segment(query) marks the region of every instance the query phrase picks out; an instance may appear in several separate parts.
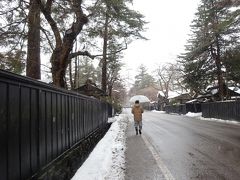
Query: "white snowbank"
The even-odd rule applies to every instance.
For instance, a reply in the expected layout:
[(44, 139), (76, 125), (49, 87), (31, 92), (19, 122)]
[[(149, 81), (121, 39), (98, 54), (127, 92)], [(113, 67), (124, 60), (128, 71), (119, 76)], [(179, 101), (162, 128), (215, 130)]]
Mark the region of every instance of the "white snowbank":
[(224, 120), (222, 119), (210, 118), (198, 117), (198, 119), (208, 121), (213, 121), (222, 123), (233, 124), (240, 125), (240, 122), (232, 120)]
[(201, 120), (209, 121), (213, 121), (222, 123), (235, 124), (240, 125), (240, 122), (232, 120), (227, 120), (212, 118), (206, 118), (202, 117), (202, 113), (195, 113), (189, 112), (185, 115), (189, 117), (194, 117)]
[(167, 112), (163, 111), (152, 110), (152, 112), (160, 113), (163, 114)]
[(186, 115), (186, 116), (191, 117), (198, 117), (202, 116), (202, 115), (201, 111), (200, 113), (196, 113), (188, 112)]
[(126, 114), (119, 114), (121, 115), (109, 119), (109, 121), (113, 122), (110, 128), (104, 137), (97, 145), (86, 161), (84, 163), (78, 170), (72, 179), (73, 180), (92, 180), (113, 179), (124, 180), (125, 161), (126, 139), (126, 131), (127, 125), (129, 121), (129, 116)]

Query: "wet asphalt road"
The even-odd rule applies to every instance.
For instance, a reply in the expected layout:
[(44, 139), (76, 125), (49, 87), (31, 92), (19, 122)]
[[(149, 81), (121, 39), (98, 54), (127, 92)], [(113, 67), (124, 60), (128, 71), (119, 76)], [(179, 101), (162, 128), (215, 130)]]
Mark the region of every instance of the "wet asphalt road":
[[(240, 180), (240, 125), (227, 124), (218, 122), (206, 121), (201, 120), (184, 116), (163, 114), (152, 112), (145, 112), (143, 116), (143, 136), (135, 136), (133, 129), (133, 123), (131, 122), (129, 126), (127, 141), (127, 149), (126, 156), (127, 160), (126, 167), (126, 179), (163, 179), (166, 172), (162, 171), (165, 168), (172, 178), (166, 178), (164, 179), (186, 180), (192, 179), (211, 180)], [(143, 140), (146, 139), (155, 152), (159, 156), (161, 163), (158, 167), (156, 161), (157, 158), (150, 152), (148, 145)], [(163, 169), (159, 168), (162, 162)]]

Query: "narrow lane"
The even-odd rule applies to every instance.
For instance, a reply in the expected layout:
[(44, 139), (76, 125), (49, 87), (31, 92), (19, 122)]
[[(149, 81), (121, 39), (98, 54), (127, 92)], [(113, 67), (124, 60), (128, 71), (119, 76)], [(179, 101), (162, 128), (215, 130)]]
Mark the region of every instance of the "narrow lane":
[(185, 116), (162, 114), (151, 112), (145, 112), (143, 116), (144, 127), (143, 128), (143, 133), (146, 138), (154, 148), (161, 158), (163, 162), (176, 180), (199, 179), (205, 179), (218, 180), (223, 179), (236, 180), (240, 180), (240, 126), (238, 125), (226, 124), (217, 122), (205, 121), (187, 117)]

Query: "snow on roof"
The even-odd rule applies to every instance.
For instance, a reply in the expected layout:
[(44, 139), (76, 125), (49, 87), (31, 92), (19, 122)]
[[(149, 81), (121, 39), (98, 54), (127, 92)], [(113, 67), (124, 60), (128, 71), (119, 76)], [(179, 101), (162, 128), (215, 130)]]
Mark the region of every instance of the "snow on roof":
[(158, 91), (157, 98), (159, 95), (163, 97), (165, 96), (163, 92), (162, 91)]
[(207, 90), (212, 88), (216, 86), (210, 85), (208, 85), (205, 90), (207, 91)]
[(188, 101), (185, 103), (190, 103), (197, 102), (199, 100), (195, 99), (193, 99)]
[(213, 95), (218, 93), (218, 89), (212, 89), (211, 91), (211, 95), (212, 93)]
[(238, 87), (228, 87), (229, 89), (239, 94), (240, 94), (240, 88)]
[(158, 103), (157, 102), (157, 101), (151, 101), (150, 104)]
[[(168, 94), (168, 99), (170, 99), (180, 96), (180, 95), (188, 93), (188, 92), (173, 91), (169, 91)], [(160, 96), (165, 97), (165, 93), (164, 95), (163, 91), (158, 91), (157, 97), (158, 95), (162, 95)]]
[[(240, 94), (240, 88), (238, 87), (229, 87), (227, 88), (235, 92), (236, 93)], [(210, 91), (212, 95), (213, 95), (217, 94), (219, 90), (217, 89), (219, 88), (214, 88), (216, 89), (211, 89)], [(207, 87), (207, 89), (208, 89), (208, 88)]]
[(132, 97), (131, 97), (129, 101), (129, 102), (133, 103), (137, 100), (139, 100), (140, 103), (149, 102), (151, 101), (145, 96), (143, 95), (136, 95)]
[(236, 92), (236, 93), (240, 94), (240, 89), (234, 92)]
[(170, 91), (168, 93), (168, 99), (171, 99), (176, 97), (182, 94), (182, 93)]
[[(168, 98), (173, 98), (178, 96), (182, 93), (171, 91), (169, 91), (168, 94)], [(162, 95), (160, 96), (165, 97), (165, 93), (164, 95), (163, 91), (158, 91), (157, 97), (158, 95)]]
[[(218, 85), (212, 86), (214, 85), (208, 85), (210, 86), (206, 86), (208, 87), (204, 90), (209, 91), (212, 93), (210, 94), (216, 94), (218, 91)], [(229, 89), (239, 94), (240, 94), (240, 87), (233, 86), (229, 86), (228, 89)]]
[(229, 87), (230, 90), (235, 91), (235, 87)]

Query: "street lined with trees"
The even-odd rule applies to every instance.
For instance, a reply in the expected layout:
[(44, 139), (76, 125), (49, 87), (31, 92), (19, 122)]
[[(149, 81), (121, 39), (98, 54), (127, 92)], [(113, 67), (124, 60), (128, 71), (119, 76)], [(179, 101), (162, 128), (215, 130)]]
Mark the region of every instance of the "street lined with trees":
[[(124, 57), (123, 52), (128, 48), (128, 44), (137, 39), (147, 39), (142, 34), (145, 29), (146, 22), (143, 15), (132, 8), (133, 0), (107, 0), (85, 1), (74, 0), (72, 1), (34, 0), (26, 1), (14, 0), (10, 2), (4, 0), (0, 2), (1, 10), (1, 14), (0, 45), (2, 49), (0, 53), (0, 68), (8, 70), (20, 74), (24, 74), (35, 79), (40, 79), (42, 66), (41, 57), (48, 54), (50, 64), (49, 71), (54, 85), (69, 89), (75, 89), (84, 84), (87, 79), (92, 79), (98, 87), (111, 96), (114, 90), (114, 83), (124, 85), (124, 81), (121, 76), (120, 72), (124, 64), (120, 61)], [(191, 26), (192, 33), (190, 35), (185, 50), (178, 58), (177, 63), (165, 64), (159, 64), (153, 73), (148, 71), (145, 65), (139, 66), (139, 71), (135, 78), (134, 82), (129, 94), (143, 92), (147, 89), (154, 93), (158, 90), (163, 92), (167, 99), (169, 91), (189, 92), (194, 97), (205, 93), (208, 86), (218, 86), (221, 98), (224, 99), (224, 86), (227, 85), (239, 86), (240, 71), (239, 60), (240, 55), (239, 46), (239, 15), (240, 17), (239, 1), (230, 0), (201, 0)], [(150, 86), (153, 90), (149, 90)]]
[(122, 57), (121, 53), (133, 39), (146, 39), (141, 33), (144, 29), (145, 22), (142, 14), (132, 9), (132, 0), (124, 0), (120, 1), (110, 0), (82, 1), (77, 0), (69, 1), (60, 1), (46, 0), (48, 1), (34, 0), (26, 1), (14, 0), (9, 3), (6, 1), (1, 1), (1, 16), (3, 20), (0, 37), (1, 41), (1, 46), (5, 47), (1, 53), (1, 68), (21, 74), (24, 73), (26, 65), (26, 75), (36, 79), (41, 79), (41, 55), (44, 53), (50, 55), (49, 61), (51, 64), (50, 70), (53, 84), (60, 87), (69, 88), (76, 88), (75, 78), (79, 77), (78, 61), (83, 60), (82, 56), (99, 61), (99, 66), (101, 69), (101, 78), (100, 83), (104, 91), (111, 94), (113, 84), (118, 80), (120, 80), (119, 75), (122, 65), (120, 61)]

